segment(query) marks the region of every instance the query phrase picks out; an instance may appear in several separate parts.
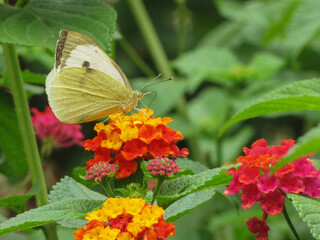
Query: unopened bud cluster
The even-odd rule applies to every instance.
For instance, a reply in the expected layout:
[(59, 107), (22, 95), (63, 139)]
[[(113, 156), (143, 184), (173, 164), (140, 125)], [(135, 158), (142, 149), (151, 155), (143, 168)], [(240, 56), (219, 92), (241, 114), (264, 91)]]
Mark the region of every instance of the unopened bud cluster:
[[(103, 177), (107, 177), (111, 174), (116, 172), (117, 171), (117, 167), (115, 165), (107, 163), (108, 162), (98, 162), (100, 163), (96, 163), (93, 167), (92, 165), (88, 171), (87, 172), (87, 176), (86, 174), (85, 180), (94, 180), (100, 182), (102, 181)], [(114, 177), (114, 174), (113, 175)]]
[(147, 167), (147, 168), (153, 176), (166, 176), (168, 177), (181, 171), (181, 170), (175, 162), (171, 159), (169, 159), (164, 157), (160, 157), (158, 158), (153, 159), (155, 160), (150, 161)]

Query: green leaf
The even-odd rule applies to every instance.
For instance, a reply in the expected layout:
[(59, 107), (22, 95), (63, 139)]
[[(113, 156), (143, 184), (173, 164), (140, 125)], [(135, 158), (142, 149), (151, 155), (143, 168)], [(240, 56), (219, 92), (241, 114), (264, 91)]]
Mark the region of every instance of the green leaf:
[(320, 79), (314, 79), (312, 80), (306, 80), (293, 83), (275, 90), (266, 95), (262, 98), (255, 101), (248, 106), (244, 108), (233, 116), (230, 120), (223, 125), (220, 130), (220, 135), (229, 127), (233, 124), (237, 122), (256, 117), (271, 113), (282, 112), (289, 112), (302, 110), (309, 111), (320, 111)]
[(0, 91), (0, 144), (2, 159), (4, 159), (0, 166), (0, 172), (4, 173), (9, 179), (19, 179), (26, 175), (27, 169), (26, 157), (24, 151), (17, 151), (17, 147), (18, 148), (23, 145), (19, 127), (18, 126), (16, 114), (14, 108), (12, 97), (7, 93)]
[(302, 219), (309, 227), (313, 236), (318, 240), (320, 239), (320, 202), (317, 200), (299, 195), (291, 194), (286, 195), (291, 199), (293, 204), (297, 211), (299, 215)]
[(104, 201), (108, 198), (107, 197), (99, 193), (93, 191), (81, 184), (77, 182), (73, 179), (71, 177), (65, 176), (60, 182), (53, 186), (53, 190), (51, 191), (49, 195), (49, 199), (50, 203), (52, 203), (68, 199), (74, 199), (72, 198), (92, 200), (103, 201)]
[(320, 1), (316, 0), (306, 0), (300, 1), (300, 5), (297, 8), (293, 14), (291, 21), (287, 29), (287, 35), (286, 33), (285, 43), (289, 52), (294, 56), (297, 56), (301, 51), (314, 37), (319, 36), (320, 24), (320, 13), (318, 10), (320, 7)]
[[(216, 88), (207, 88), (199, 94), (196, 98), (192, 99), (187, 110), (187, 114), (192, 124), (201, 131), (209, 133), (216, 133), (218, 129), (222, 124), (227, 117), (228, 111), (228, 98), (225, 92), (220, 89)], [(212, 105), (213, 101), (215, 103)]]
[(172, 204), (165, 210), (164, 217), (168, 222), (171, 222), (175, 221), (183, 216), (200, 205), (209, 200), (213, 197), (215, 193), (215, 189), (211, 188), (212, 189), (207, 189), (187, 195), (187, 196), (180, 199)]
[(23, 71), (22, 74), (24, 82), (28, 83), (44, 85), (45, 84), (46, 76), (42, 74), (34, 73), (31, 72), (27, 69)]
[(0, 236), (11, 232), (24, 230), (44, 225), (53, 222), (69, 219), (73, 219), (83, 217), (88, 213), (92, 211), (97, 208), (102, 206), (103, 201), (99, 200), (78, 199), (74, 198), (72, 199), (68, 199), (57, 202), (34, 209), (28, 211), (18, 215), (0, 224)]
[(303, 156), (320, 151), (320, 125), (318, 125), (318, 126), (310, 130), (309, 132), (302, 136), (297, 140), (297, 144), (291, 149), (290, 149), (289, 153), (284, 156), (280, 160), (274, 168), (275, 170), (278, 169), (286, 164), (298, 159)]
[(20, 213), (24, 211), (25, 209), (25, 205), (27, 201), (28, 200), (33, 196), (38, 193), (41, 187), (41, 185), (40, 184), (36, 184), (32, 186), (32, 187), (28, 192), (28, 193), (22, 195), (10, 196), (9, 197), (0, 199), (0, 207), (5, 207), (9, 208), (14, 211), (18, 213)]
[(180, 168), (188, 169), (192, 171), (194, 173), (200, 173), (207, 170), (209, 169), (204, 165), (198, 162), (190, 160), (191, 159), (185, 158), (177, 158), (175, 162), (177, 163)]
[(284, 62), (285, 63), (283, 59), (273, 54), (260, 52), (256, 54), (255, 54), (249, 65), (250, 73), (250, 77), (256, 80), (259, 79), (265, 79), (273, 75), (284, 66)]
[(157, 197), (157, 203), (161, 206), (165, 208), (169, 205), (181, 198), (189, 194), (206, 189), (221, 186), (228, 185), (232, 179), (232, 176), (225, 174), (228, 169), (232, 167), (236, 167), (236, 165), (229, 165), (231, 166), (226, 166), (205, 171), (198, 174), (192, 175), (185, 175), (181, 177), (168, 182), (165, 182), (159, 193)]
[(195, 90), (202, 81), (207, 78), (210, 78), (210, 80), (224, 85), (229, 84), (230, 86), (230, 82), (226, 81), (226, 78), (232, 78), (234, 75), (233, 69), (238, 68), (241, 64), (236, 57), (230, 50), (218, 48), (210, 46), (202, 46), (204, 47), (199, 47), (192, 51), (186, 53), (173, 62), (174, 67), (178, 69), (182, 73), (189, 77), (188, 91)]
[(8, 5), (0, 4), (0, 42), (32, 46), (39, 46), (54, 49), (59, 33), (61, 29), (68, 29), (78, 31), (88, 35), (97, 41), (100, 46), (109, 52), (111, 45), (110, 45), (115, 29), (116, 13), (110, 6), (98, 0), (93, 0), (89, 1), (83, 0), (70, 0), (66, 1), (48, 0), (33, 0), (23, 8), (16, 8)]

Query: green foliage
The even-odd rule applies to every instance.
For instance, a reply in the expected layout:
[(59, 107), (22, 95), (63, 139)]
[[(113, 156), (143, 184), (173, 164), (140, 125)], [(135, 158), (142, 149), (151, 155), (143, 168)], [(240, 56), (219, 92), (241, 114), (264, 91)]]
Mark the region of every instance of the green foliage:
[(17, 179), (21, 178), (25, 175), (27, 171), (26, 157), (24, 151), (17, 151), (17, 147), (22, 146), (22, 140), (20, 130), (17, 124), (17, 118), (14, 109), (11, 96), (7, 93), (0, 91), (0, 112), (2, 116), (0, 119), (0, 146), (2, 151), (1, 155), (3, 162), (0, 166), (0, 171), (10, 178), (13, 179)]
[(318, 10), (320, 6), (320, 2), (316, 0), (305, 0), (300, 2), (293, 14), (289, 25), (287, 29), (287, 33), (285, 41), (286, 46), (293, 56), (298, 55), (305, 46), (306, 48), (307, 43), (314, 39), (319, 35), (320, 25), (320, 15)]
[(277, 169), (303, 156), (307, 155), (311, 153), (318, 152), (320, 151), (320, 126), (316, 126), (318, 127), (313, 128), (307, 133), (298, 139), (297, 144), (290, 150), (288, 154), (283, 157), (275, 167), (275, 169)]
[(83, 221), (74, 220), (68, 221), (61, 221), (63, 220), (75, 219), (83, 217), (88, 213), (99, 207), (101, 207), (106, 197), (98, 193), (93, 191), (82, 185), (76, 182), (71, 178), (66, 176), (56, 185), (54, 187), (50, 194), (50, 204), (34, 209), (28, 211), (18, 215), (1, 224), (0, 225), (0, 235), (1, 235), (15, 231), (27, 229), (47, 224), (47, 223), (60, 221), (60, 224), (69, 227), (79, 226), (79, 224), (83, 224)]
[(0, 199), (0, 207), (7, 207), (14, 211), (18, 213), (23, 213), (21, 212), (25, 211), (25, 205), (28, 200), (32, 197), (39, 192), (40, 188), (40, 184), (36, 184), (25, 194), (21, 195), (11, 196), (4, 198)]
[(96, 40), (105, 50), (110, 50), (110, 45), (115, 29), (116, 14), (110, 6), (97, 0), (90, 1), (80, 0), (58, 1), (54, 0), (50, 1), (33, 0), (23, 8), (15, 8), (11, 6), (2, 4), (0, 6), (0, 42), (31, 46), (40, 46), (49, 48), (53, 50), (55, 46), (59, 32), (63, 29), (69, 29), (83, 32)]
[(192, 210), (196, 208), (200, 205), (209, 200), (213, 197), (215, 193), (215, 189), (213, 188), (209, 188), (211, 189), (206, 189), (198, 192), (192, 193), (176, 201), (167, 208), (164, 214), (164, 218), (168, 221), (171, 222), (176, 220), (180, 218)]
[(189, 194), (203, 190), (208, 188), (212, 188), (229, 184), (232, 179), (232, 176), (224, 174), (228, 169), (235, 166), (231, 165), (231, 166), (212, 169), (197, 174), (185, 176), (178, 178), (168, 182), (165, 182), (160, 191), (156, 199), (159, 205), (166, 208), (171, 204), (181, 198)]
[[(53, 52), (60, 29), (67, 29), (80, 31), (95, 39), (100, 46), (114, 56), (130, 80), (133, 89), (138, 90), (152, 79), (148, 76), (153, 72), (167, 73), (176, 70), (175, 80), (148, 87), (143, 92), (152, 91), (143, 98), (139, 108), (149, 107), (154, 110), (154, 117), (172, 117), (173, 121), (168, 126), (183, 133), (185, 139), (179, 142), (179, 147), (188, 147), (190, 151), (189, 159), (179, 157), (176, 161), (183, 172), (165, 181), (156, 198), (156, 203), (167, 209), (164, 216), (168, 221), (185, 221), (190, 213), (193, 217), (190, 225), (183, 224), (175, 230), (182, 233), (177, 239), (229, 239), (246, 240), (253, 236), (246, 227), (244, 222), (246, 218), (262, 214), (255, 209), (242, 215), (237, 213), (240, 201), (238, 196), (225, 197), (222, 193), (225, 185), (230, 183), (232, 176), (224, 174), (228, 169), (239, 165), (220, 166), (236, 160), (244, 146), (248, 146), (256, 139), (265, 138), (272, 144), (278, 145), (279, 141), (290, 138), (298, 138), (296, 146), (284, 157), (276, 167), (280, 167), (310, 153), (320, 151), (320, 108), (319, 61), (320, 53), (319, 42), (320, 17), (318, 0), (264, 1), (238, 1), (234, 0), (204, 1), (173, 1), (159, 5), (152, 1), (143, 1), (158, 31), (164, 50), (154, 40), (147, 50), (143, 41), (151, 42), (147, 35), (141, 35), (131, 17), (138, 14), (133, 9), (129, 15), (126, 1), (111, 2), (112, 7), (102, 0), (69, 0), (65, 1), (51, 0), (31, 0), (18, 7), (0, 3), (0, 42), (21, 45), (17, 49), (24, 81), (24, 88), (28, 95), (30, 106), (42, 109), (47, 105), (44, 93), (45, 76), (53, 65), (54, 59)], [(65, 176), (50, 192), (50, 204), (21, 214), (0, 224), (0, 235), (15, 231), (33, 228), (55, 221), (67, 228), (80, 228), (87, 222), (83, 218), (87, 213), (101, 206), (107, 197), (95, 191), (97, 186), (83, 181), (78, 175), (85, 175), (84, 162), (93, 157), (85, 154), (77, 148), (56, 150), (48, 161), (54, 161), (59, 177), (72, 172), (74, 179)], [(10, 83), (1, 48), (0, 60), (0, 171), (11, 180), (21, 179), (28, 171), (20, 131), (12, 102)], [(151, 204), (154, 191), (147, 191), (146, 179), (153, 179), (146, 169), (146, 162), (142, 162), (136, 173), (125, 179), (115, 179), (112, 185), (118, 196), (128, 196), (143, 197)], [(301, 196), (288, 194), (295, 208), (316, 239), (320, 239), (319, 222), (319, 201)], [(279, 217), (268, 217), (269, 239), (282, 240), (291, 236), (283, 219)], [(38, 191), (33, 188), (27, 194), (0, 199), (0, 205), (22, 213), (26, 201)], [(86, 138), (92, 138), (93, 124), (82, 124)], [(171, 59), (171, 65), (164, 66), (168, 60), (158, 55), (165, 51)], [(303, 233), (309, 231), (305, 225), (298, 224), (297, 229)], [(119, 29), (117, 38), (113, 36), (117, 25)], [(159, 58), (163, 64), (159, 70)], [(73, 171), (73, 166), (81, 166)], [(120, 18), (116, 24), (117, 14)]]
[(18, 215), (0, 224), (0, 236), (11, 232), (29, 229), (32, 228), (50, 223), (68, 219), (80, 218), (85, 216), (94, 209), (102, 205), (103, 201), (99, 200), (93, 200), (77, 198), (73, 198), (56, 202), (34, 209), (28, 211)]
[(55, 185), (49, 195), (50, 203), (52, 203), (68, 199), (74, 199), (72, 198), (82, 199), (86, 199), (93, 200), (102, 201), (106, 200), (107, 197), (101, 194), (91, 190), (83, 185), (77, 182), (73, 179), (67, 176), (65, 176), (60, 182)]
[(227, 122), (223, 125), (220, 131), (221, 134), (230, 126), (236, 122), (255, 117), (271, 113), (303, 110), (316, 111), (320, 111), (320, 82), (317, 78), (313, 80), (308, 80), (297, 82), (273, 91), (268, 94), (262, 98), (250, 104), (251, 105), (244, 108), (237, 113)]
[(299, 215), (303, 220), (303, 221), (307, 223), (310, 228), (312, 234), (315, 238), (316, 239), (320, 240), (320, 203), (318, 200), (298, 195), (292, 194), (288, 194), (288, 196), (291, 200)]

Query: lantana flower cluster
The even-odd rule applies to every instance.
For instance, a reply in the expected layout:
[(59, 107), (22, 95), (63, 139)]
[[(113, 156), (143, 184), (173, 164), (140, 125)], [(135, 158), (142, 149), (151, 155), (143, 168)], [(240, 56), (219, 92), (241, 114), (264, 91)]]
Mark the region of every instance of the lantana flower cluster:
[(85, 219), (89, 220), (85, 227), (79, 228), (74, 234), (74, 238), (78, 240), (94, 239), (105, 240), (134, 240), (138, 239), (153, 240), (167, 239), (167, 237), (175, 235), (175, 228), (173, 223), (166, 223), (162, 215), (164, 211), (160, 206), (146, 204), (144, 200), (140, 198), (109, 198), (104, 203), (102, 208), (87, 215)]
[(110, 122), (106, 125), (102, 123), (98, 123), (94, 128), (98, 135), (92, 139), (86, 140), (84, 145), (86, 150), (91, 150), (95, 151), (94, 159), (88, 160), (86, 169), (87, 170), (96, 163), (103, 161), (117, 165), (119, 169), (116, 174), (116, 178), (125, 178), (136, 172), (137, 168), (137, 163), (135, 160), (139, 158), (146, 159), (152, 159), (156, 157), (166, 157), (170, 156), (174, 157), (181, 156), (187, 156), (189, 153), (187, 148), (179, 149), (175, 143), (184, 138), (181, 132), (173, 130), (172, 128), (167, 127), (167, 124), (173, 120), (169, 117), (159, 118), (152, 117), (153, 111), (149, 109), (142, 109), (138, 113), (129, 116), (125, 115), (112, 115)]
[(163, 157), (158, 157), (160, 158), (156, 158), (148, 163), (147, 169), (150, 171), (151, 175), (156, 176), (154, 177), (163, 176), (168, 177), (172, 175), (172, 174), (176, 174), (177, 172), (181, 172), (181, 170), (175, 162), (171, 159), (170, 159)]
[(73, 145), (77, 145), (82, 146), (83, 144), (83, 135), (81, 131), (81, 125), (77, 124), (70, 124), (64, 123), (57, 119), (49, 106), (47, 106), (43, 112), (41, 112), (35, 108), (31, 108), (32, 116), (32, 123), (37, 137), (45, 144), (49, 142), (52, 146), (51, 147), (65, 148), (69, 147)]
[(271, 167), (275, 165), (294, 145), (295, 141), (291, 139), (282, 141), (281, 145), (269, 147), (265, 139), (260, 139), (252, 144), (251, 149), (246, 147), (243, 149), (245, 156), (238, 157), (237, 161), (242, 164), (238, 169), (232, 168), (226, 173), (234, 176), (233, 179), (224, 193), (227, 196), (233, 194), (237, 194), (242, 190), (241, 196), (242, 206), (243, 209), (251, 208), (255, 202), (260, 202), (260, 206), (264, 213), (263, 219), (261, 220), (254, 218), (247, 220), (248, 229), (255, 233), (259, 233), (256, 239), (268, 239), (268, 232), (269, 228), (265, 221), (268, 215), (273, 216), (282, 212), (285, 201), (284, 194), (290, 193), (299, 194), (305, 194), (311, 197), (320, 197), (320, 172), (313, 166), (314, 162), (310, 161), (307, 155), (281, 168), (274, 172), (270, 171)]

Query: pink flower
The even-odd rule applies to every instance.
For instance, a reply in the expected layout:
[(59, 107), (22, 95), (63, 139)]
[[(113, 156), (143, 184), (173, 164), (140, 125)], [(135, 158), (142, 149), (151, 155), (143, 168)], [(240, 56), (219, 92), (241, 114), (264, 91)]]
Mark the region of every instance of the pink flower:
[(39, 112), (36, 108), (32, 108), (31, 111), (33, 115), (32, 118), (32, 123), (37, 137), (43, 142), (50, 140), (54, 142), (54, 147), (65, 148), (69, 147), (73, 145), (77, 145), (82, 146), (83, 142), (82, 140), (84, 136), (81, 131), (81, 126), (77, 124), (71, 124), (63, 123), (56, 118), (50, 107), (47, 106), (44, 112)]

